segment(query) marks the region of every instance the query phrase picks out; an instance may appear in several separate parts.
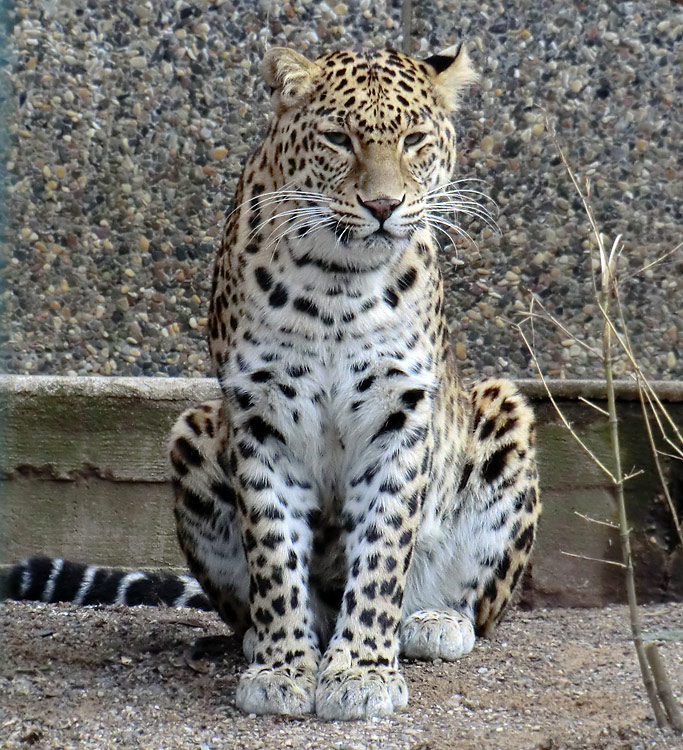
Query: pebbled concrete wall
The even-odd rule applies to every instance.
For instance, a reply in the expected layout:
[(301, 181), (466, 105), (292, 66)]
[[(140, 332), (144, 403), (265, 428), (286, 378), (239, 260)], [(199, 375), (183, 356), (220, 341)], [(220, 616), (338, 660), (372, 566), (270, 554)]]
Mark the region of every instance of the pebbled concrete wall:
[[(258, 68), (267, 45), (289, 45), (313, 57), (328, 48), (401, 46), (400, 3), (377, 0), (313, 1), (17, 0), (6, 12), (8, 62), (1, 79), (7, 98), (7, 149), (4, 157), (8, 215), (0, 243), (0, 264), (5, 312), (0, 363), (10, 373), (199, 376), (208, 374), (205, 328), (212, 258), (237, 175), (267, 124), (269, 106)], [(681, 187), (683, 6), (665, 0), (530, 2), (426, 0), (415, 5), (411, 50), (420, 57), (464, 39), (483, 78), (466, 98), (457, 120), (461, 151), (457, 176), (471, 178), (499, 204), (500, 239), (476, 224), (465, 224), (478, 245), (457, 242), (444, 248), (449, 313), (456, 351), (464, 373), (532, 375), (527, 352), (505, 322), (527, 307), (526, 291), (533, 291), (569, 326), (569, 335), (540, 324), (536, 340), (544, 371), (558, 377), (592, 377), (597, 369), (576, 341), (594, 343), (599, 332), (589, 273), (592, 242), (585, 217), (543, 124), (546, 111), (580, 179), (591, 178), (596, 219), (610, 238), (621, 232), (625, 237), (623, 301), (635, 348), (645, 370), (655, 378), (675, 379), (683, 376), (683, 261), (680, 253), (641, 274), (634, 273), (681, 241)]]

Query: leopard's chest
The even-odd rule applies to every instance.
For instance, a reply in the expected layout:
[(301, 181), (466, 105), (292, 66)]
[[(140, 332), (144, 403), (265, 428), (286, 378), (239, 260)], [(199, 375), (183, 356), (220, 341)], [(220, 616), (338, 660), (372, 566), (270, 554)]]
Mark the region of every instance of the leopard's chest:
[(357, 467), (373, 452), (379, 453), (383, 448), (372, 440), (386, 420), (399, 409), (405, 392), (424, 392), (428, 400), (438, 387), (437, 361), (430, 341), (415, 324), (391, 324), (381, 312), (361, 327), (331, 330), (324, 323), (315, 330), (312, 326), (294, 327), (283, 316), (281, 325), (273, 326), (262, 320), (258, 336), (248, 336), (229, 352), (220, 376), (221, 384), (229, 405), (230, 419), (237, 427), (257, 415), (268, 423), (282, 439), (277, 442), (279, 450), (313, 477), (323, 496), (330, 497), (342, 493)]

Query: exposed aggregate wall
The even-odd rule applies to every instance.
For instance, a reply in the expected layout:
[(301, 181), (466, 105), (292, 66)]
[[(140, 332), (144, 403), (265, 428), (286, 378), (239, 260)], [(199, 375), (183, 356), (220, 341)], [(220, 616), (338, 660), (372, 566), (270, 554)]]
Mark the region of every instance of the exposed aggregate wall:
[[(28, 373), (198, 376), (211, 375), (206, 346), (206, 315), (214, 250), (242, 164), (265, 130), (270, 106), (258, 65), (267, 45), (289, 45), (313, 57), (330, 48), (401, 46), (400, 3), (364, 0), (341, 2), (198, 2), (103, 0), (19, 0), (10, 11), (7, 51), (7, 216), (0, 256), (5, 318), (0, 363), (5, 372)], [(589, 226), (543, 122), (546, 112), (580, 180), (591, 178), (596, 219), (610, 238), (624, 234), (622, 298), (635, 350), (646, 372), (655, 378), (672, 379), (683, 376), (683, 252), (642, 273), (630, 275), (681, 241), (683, 109), (683, 8), (671, 2), (490, 2), (431, 0), (414, 4), (412, 54), (422, 57), (464, 39), (483, 78), (465, 99), (457, 121), (460, 143), (458, 177), (470, 177), (499, 204), (500, 238), (476, 224), (466, 225), (478, 245), (444, 246), (449, 316), (456, 354), (465, 373), (534, 375), (528, 352), (507, 322), (528, 308), (529, 290), (568, 326), (569, 333), (538, 324), (535, 341), (545, 373), (557, 377), (592, 377), (598, 370), (579, 343), (597, 344), (600, 323), (591, 291)]]

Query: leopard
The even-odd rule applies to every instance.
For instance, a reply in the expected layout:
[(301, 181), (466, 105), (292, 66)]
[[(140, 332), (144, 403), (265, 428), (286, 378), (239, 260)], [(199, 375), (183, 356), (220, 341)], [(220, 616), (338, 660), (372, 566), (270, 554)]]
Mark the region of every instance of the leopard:
[(461, 382), (450, 343), (437, 236), (440, 204), (457, 202), (455, 115), (464, 92), (478, 77), (462, 44), (421, 61), (392, 50), (334, 51), (312, 60), (290, 48), (270, 48), (261, 68), (274, 113), (265, 138), (248, 160), (235, 191), (235, 207), (226, 221), (215, 263), (208, 321), (210, 354), (223, 397), (184, 411), (173, 428), (169, 451), (173, 474), (177, 536), (189, 567), (219, 615), (240, 636), (248, 665), (237, 682), (236, 705), (247, 714), (316, 715), (322, 719), (349, 720), (387, 715), (407, 705), (408, 691), (398, 658), (454, 661), (472, 650), (476, 638), (493, 634), (528, 562), (540, 512), (533, 412), (512, 381), (498, 378)]
[(177, 536), (191, 576), (110, 570), (60, 559), (36, 558), (15, 566), (8, 579), (9, 597), (77, 603), (159, 604), (214, 609), (240, 641), (247, 664), (239, 678), (234, 701), (242, 712), (355, 720), (387, 715), (408, 705), (408, 690), (398, 659), (455, 661), (471, 652), (477, 638), (492, 637), (527, 568), (541, 512), (533, 411), (514, 383), (504, 378), (460, 379), (447, 325), (438, 234), (444, 229), (463, 231), (449, 216), (454, 208), (487, 217), (453, 176), (457, 162), (455, 123), (463, 95), (478, 77), (462, 44), (421, 60), (390, 50), (332, 51), (312, 61), (293, 49), (274, 47), (265, 52), (261, 69), (274, 113), (264, 139), (246, 162), (216, 255), (208, 320), (210, 354), (222, 397), (189, 408), (175, 421), (168, 444)]

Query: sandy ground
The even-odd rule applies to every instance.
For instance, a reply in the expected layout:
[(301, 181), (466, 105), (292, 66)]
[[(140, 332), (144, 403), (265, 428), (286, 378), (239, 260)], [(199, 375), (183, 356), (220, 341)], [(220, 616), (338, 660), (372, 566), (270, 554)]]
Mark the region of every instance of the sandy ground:
[[(514, 612), (492, 641), (479, 641), (473, 653), (458, 663), (403, 664), (411, 695), (408, 709), (392, 717), (363, 722), (323, 722), (313, 718), (254, 717), (241, 714), (234, 708), (234, 693), (242, 658), (237, 642), (221, 658), (195, 660), (190, 653), (197, 637), (225, 632), (215, 616), (187, 610), (92, 608), (7, 602), (0, 613), (3, 658), (0, 667), (0, 746), (4, 748), (202, 748), (333, 748), (337, 750), (387, 749), (544, 750), (683, 748), (683, 738), (657, 731), (646, 701), (628, 631), (625, 607), (597, 610), (544, 610)], [(648, 632), (683, 627), (683, 604), (644, 607), (644, 619)], [(683, 697), (683, 647), (677, 642), (662, 642), (661, 649), (677, 696)]]

